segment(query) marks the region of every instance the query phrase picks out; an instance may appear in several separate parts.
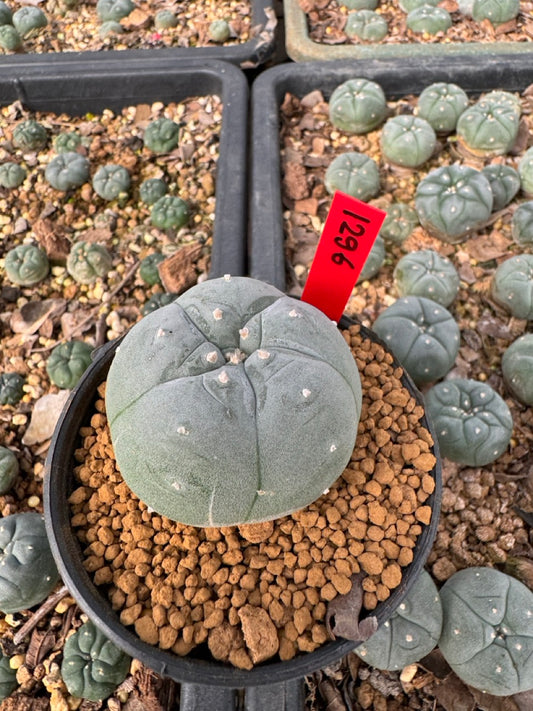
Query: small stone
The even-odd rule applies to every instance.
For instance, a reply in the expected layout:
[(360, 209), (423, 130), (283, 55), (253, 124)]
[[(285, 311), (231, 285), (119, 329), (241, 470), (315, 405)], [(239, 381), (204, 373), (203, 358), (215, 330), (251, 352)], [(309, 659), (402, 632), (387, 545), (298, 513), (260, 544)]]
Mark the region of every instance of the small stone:
[(38, 444), (44, 442), (52, 437), (58, 420), (70, 393), (68, 390), (62, 390), (56, 394), (53, 393), (45, 395), (37, 400), (34, 405), (29, 426), (23, 436), (22, 440), (23, 444), (28, 445)]

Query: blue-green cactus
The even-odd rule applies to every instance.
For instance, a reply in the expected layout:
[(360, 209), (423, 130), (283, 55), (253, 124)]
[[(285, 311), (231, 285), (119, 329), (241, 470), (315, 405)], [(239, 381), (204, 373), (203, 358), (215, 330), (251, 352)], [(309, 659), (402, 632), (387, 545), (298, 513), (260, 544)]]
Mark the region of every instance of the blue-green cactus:
[(425, 297), (446, 307), (450, 306), (456, 297), (460, 283), (459, 275), (451, 261), (434, 250), (428, 249), (409, 253), (402, 257), (395, 267), (393, 275), (400, 296), (412, 295)]
[(74, 388), (85, 371), (91, 363), (91, 355), (94, 348), (88, 344), (82, 341), (74, 340), (57, 345), (51, 352), (46, 363), (46, 371), (52, 383), (62, 389), (70, 389)]
[(493, 275), (491, 285), (491, 291), (494, 301), (516, 318), (533, 320), (533, 255), (527, 254), (522, 254), (507, 259), (500, 263)]
[(188, 205), (184, 200), (176, 196), (165, 195), (157, 200), (152, 206), (150, 217), (152, 224), (162, 230), (171, 229), (180, 229), (186, 225), (190, 216)]
[(105, 246), (95, 243), (81, 241), (74, 244), (67, 258), (67, 272), (74, 278), (76, 282), (83, 284), (90, 284), (95, 282), (99, 278), (105, 278), (112, 267), (112, 258), (109, 252)]
[(0, 0), (0, 25), (7, 25), (12, 24), (12, 11), (8, 5), (2, 0)]
[(168, 118), (164, 117), (160, 117), (149, 123), (145, 130), (143, 139), (145, 147), (156, 153), (167, 153), (173, 150), (178, 146), (180, 129), (180, 125)]
[(64, 192), (66, 192), (82, 185), (90, 179), (90, 163), (86, 157), (76, 152), (66, 151), (58, 154), (48, 163), (45, 169), (45, 178), (50, 185), (55, 189)]
[(96, 7), (97, 14), (101, 22), (113, 21), (118, 22), (123, 18), (128, 16), (133, 10), (135, 6), (132, 0), (98, 0)]
[(32, 286), (44, 280), (47, 276), (49, 272), (49, 261), (45, 251), (36, 245), (32, 244), (23, 244), (9, 250), (6, 255), (4, 266), (7, 277), (14, 283), (18, 285), (27, 287)]
[(422, 34), (435, 35), (439, 33), (445, 33), (452, 25), (452, 18), (448, 11), (441, 7), (424, 4), (410, 11), (407, 16), (406, 21), (406, 25), (409, 30), (417, 34)]
[(59, 134), (54, 138), (53, 145), (55, 152), (59, 154), (60, 153), (74, 152), (82, 145), (82, 138), (78, 133), (71, 131), (67, 131)]
[(493, 205), (493, 197), (489, 181), (481, 172), (465, 165), (454, 164), (432, 170), (418, 185), (415, 194), (415, 205), (421, 225), (444, 242), (454, 243), (462, 241), (469, 233), (481, 227), (490, 217)]
[(469, 104), (469, 100), (465, 91), (456, 84), (444, 82), (437, 82), (431, 84), (422, 91), (417, 100), (417, 115), (429, 122), (437, 133), (449, 133), (455, 131), (459, 116), (465, 111)]
[(349, 79), (336, 87), (329, 100), (329, 117), (331, 122), (335, 127), (348, 132), (358, 134), (364, 134), (378, 127), (385, 119), (387, 112), (387, 105), (384, 93), (380, 85), (375, 82), (363, 78)]
[(146, 316), (131, 328), (116, 352), (107, 377), (106, 407), (117, 463), (126, 482), (145, 504), (167, 517), (193, 526), (221, 526), (279, 518), (316, 500), (342, 472), (353, 451), (361, 405), (361, 386), (353, 355), (335, 324), (314, 306), (292, 299), (268, 284), (253, 279), (229, 276), (200, 282), (168, 305)]
[(483, 95), (482, 100), (485, 100), (489, 102), (503, 104), (515, 109), (518, 114), (521, 114), (523, 109), (521, 99), (518, 94), (503, 90), (498, 89), (487, 92)]
[(16, 675), (16, 669), (11, 667), (10, 662), (10, 658), (0, 653), (0, 700), (6, 699), (18, 686)]
[(481, 171), (484, 176), (488, 179), (493, 196), (493, 211), (502, 209), (511, 202), (520, 189), (520, 177), (517, 171), (513, 167), (503, 164), (490, 164), (483, 167)]
[(382, 237), (378, 235), (365, 262), (358, 278), (357, 283), (370, 279), (378, 273), (385, 261), (386, 255), (385, 243)]
[(13, 189), (19, 187), (24, 181), (27, 174), (25, 169), (17, 163), (12, 161), (6, 161), (0, 165), (0, 186), (9, 189)]
[(0, 25), (0, 47), (5, 51), (14, 51), (20, 48), (22, 44), (22, 39), (16, 29), (11, 24)]
[(424, 119), (410, 115), (400, 115), (389, 118), (385, 123), (381, 132), (380, 143), (382, 152), (386, 160), (405, 167), (414, 168), (419, 166), (426, 162), (434, 152), (436, 144), (436, 135), (431, 125)]
[(504, 381), (513, 396), (523, 403), (529, 406), (533, 406), (533, 334), (526, 334), (516, 339), (504, 352), (501, 365)]
[(92, 181), (93, 188), (98, 195), (105, 200), (109, 201), (114, 200), (128, 193), (131, 185), (131, 177), (128, 170), (123, 166), (116, 164), (107, 164), (99, 168), (93, 176)]
[(40, 29), (48, 25), (48, 19), (44, 12), (39, 7), (28, 5), (20, 8), (13, 13), (12, 23), (21, 37), (25, 38), (34, 34)]
[(444, 307), (429, 299), (417, 296), (408, 296), (399, 299), (381, 313), (373, 324), (373, 329), (391, 349), (415, 383), (419, 385), (436, 381), (446, 375), (453, 365), (458, 353), (460, 341), (459, 327), (450, 312)]
[(120, 34), (124, 34), (124, 29), (120, 22), (113, 20), (108, 20), (101, 24), (98, 30), (98, 34), (101, 39), (105, 39), (107, 37), (111, 35)]
[(141, 200), (146, 204), (150, 206), (154, 204), (157, 200), (165, 195), (168, 189), (166, 184), (161, 178), (151, 178), (142, 182), (139, 188), (139, 195)]
[(513, 213), (511, 223), (512, 238), (515, 243), (521, 246), (529, 246), (533, 244), (533, 199), (520, 204)]
[(347, 17), (344, 29), (345, 33), (349, 38), (369, 42), (379, 42), (384, 39), (388, 32), (388, 24), (385, 18), (378, 13), (367, 9), (363, 9), (358, 11), (349, 13)]
[(13, 145), (25, 151), (32, 151), (39, 150), (45, 147), (48, 141), (48, 130), (40, 123), (33, 119), (27, 119), (17, 124), (13, 131)]
[(463, 112), (457, 122), (457, 133), (458, 139), (470, 152), (484, 156), (502, 155), (508, 153), (516, 142), (520, 121), (520, 112), (508, 101), (493, 97), (492, 99), (482, 98)]
[(520, 11), (520, 0), (474, 0), (472, 8), (472, 15), (475, 20), (480, 22), (486, 19), (496, 26), (514, 19)]
[(405, 241), (419, 224), (417, 212), (411, 207), (404, 203), (393, 203), (386, 208), (387, 215), (383, 223), (379, 233), (385, 240), (396, 244), (400, 244)]
[(15, 613), (39, 604), (48, 596), (58, 582), (59, 576), (47, 538), (43, 516), (39, 513), (25, 512), (3, 517), (0, 521), (0, 610), (4, 613)]
[(124, 680), (128, 673), (132, 659), (112, 642), (89, 620), (80, 627), (75, 633), (68, 637), (63, 650), (63, 658), (61, 666), (61, 675), (70, 695), (80, 699), (87, 699), (94, 702), (103, 700), (110, 696)]
[(219, 19), (211, 22), (208, 29), (209, 38), (214, 42), (219, 43), (224, 43), (230, 38), (231, 34), (231, 28), (227, 20)]
[(408, 13), (424, 5), (433, 6), (437, 6), (441, 0), (399, 0), (398, 4), (400, 8), (403, 12)]
[(441, 600), (437, 588), (430, 575), (423, 569), (406, 597), (386, 622), (366, 641), (354, 649), (355, 653), (368, 664), (383, 670), (400, 670), (420, 660), (432, 651), (437, 644), (441, 634), (443, 617)]
[(456, 378), (444, 381), (435, 385), (425, 393), (425, 403), (428, 414), (434, 424), (441, 454), (451, 460), (465, 465), (479, 467), (493, 462), (507, 449), (512, 434), (513, 422), (509, 408), (501, 396), (487, 384), (471, 379)]
[(377, 195), (380, 190), (380, 179), (378, 165), (372, 158), (363, 153), (353, 151), (344, 153), (338, 156), (331, 162), (326, 171), (324, 181), (328, 193), (332, 194), (338, 190), (365, 202)]
[(159, 292), (152, 295), (143, 305), (141, 309), (142, 316), (146, 316), (160, 308), (173, 302), (177, 298), (178, 294), (174, 293)]
[(154, 18), (154, 24), (155, 28), (159, 30), (164, 29), (162, 30), (173, 28), (177, 26), (178, 22), (178, 18), (175, 13), (167, 9), (157, 11)]
[(139, 273), (141, 278), (147, 285), (152, 286), (161, 282), (158, 266), (165, 259), (164, 255), (158, 252), (154, 252), (144, 258), (141, 262), (139, 269)]
[(454, 672), (467, 684), (484, 692), (497, 696), (508, 696), (533, 689), (533, 592), (518, 580), (497, 570), (486, 567), (471, 567), (458, 572), (446, 581), (440, 592), (443, 610), (443, 625), (439, 645), (440, 651)]
[(344, 6), (350, 10), (361, 10), (365, 9), (370, 10), (374, 10), (377, 8), (379, 0), (341, 0), (340, 4)]
[(19, 467), (18, 460), (14, 452), (10, 449), (8, 447), (0, 446), (0, 494), (4, 494), (11, 489), (19, 473)]
[(522, 190), (528, 195), (533, 195), (533, 145), (522, 156), (518, 164), (518, 171), (520, 178)]
[(6, 372), (1, 374), (0, 375), (0, 405), (16, 405), (21, 399), (23, 395), (24, 378), (19, 374), (15, 372)]

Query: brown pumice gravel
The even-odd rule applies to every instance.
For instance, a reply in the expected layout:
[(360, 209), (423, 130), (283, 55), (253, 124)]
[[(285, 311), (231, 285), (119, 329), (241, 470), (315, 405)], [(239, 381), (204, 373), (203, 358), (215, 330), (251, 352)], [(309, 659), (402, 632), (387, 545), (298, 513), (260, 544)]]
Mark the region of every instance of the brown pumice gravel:
[(315, 649), (328, 640), (324, 619), (329, 601), (351, 590), (351, 576), (363, 571), (364, 609), (372, 610), (402, 582), (402, 568), (411, 563), (418, 536), (431, 519), (431, 508), (427, 502), (435, 487), (431, 434), (421, 423), (424, 410), (400, 380), (404, 372), (381, 345), (361, 335), (358, 325), (343, 332), (353, 351), (362, 379), (363, 405), (356, 444), (350, 463), (335, 484), (318, 500), (301, 511), (268, 523), (219, 528), (197, 528), (179, 524), (148, 510), (128, 488), (117, 469), (106, 421), (104, 401), (105, 384), (101, 385), (90, 425), (81, 429), (82, 445), (76, 452), (78, 485), (69, 499), (72, 523), (83, 550), (84, 566), (109, 599), (124, 625), (132, 625), (142, 640), (182, 656), (206, 642), (213, 657), (246, 670), (277, 653), (282, 661)]

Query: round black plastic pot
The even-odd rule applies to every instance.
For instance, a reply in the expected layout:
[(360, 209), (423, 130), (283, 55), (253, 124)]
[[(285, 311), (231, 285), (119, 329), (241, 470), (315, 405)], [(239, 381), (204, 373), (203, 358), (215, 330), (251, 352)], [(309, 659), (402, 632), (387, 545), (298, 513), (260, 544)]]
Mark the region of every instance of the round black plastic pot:
[[(353, 641), (339, 639), (325, 643), (315, 651), (297, 656), (289, 661), (267, 661), (249, 671), (235, 668), (192, 653), (184, 658), (145, 643), (132, 631), (121, 624), (118, 616), (104, 596), (94, 584), (84, 567), (81, 547), (71, 526), (68, 497), (77, 485), (74, 478), (74, 452), (79, 446), (79, 429), (88, 422), (94, 411), (94, 402), (97, 388), (105, 379), (119, 339), (99, 349), (93, 362), (71, 394), (58, 423), (47, 458), (44, 491), (45, 520), (51, 547), (63, 581), (81, 608), (115, 644), (156, 672), (181, 683), (227, 687), (235, 689), (259, 686), (300, 679), (336, 661), (353, 650), (356, 645)], [(426, 503), (432, 507), (431, 522), (423, 530), (416, 543), (413, 562), (403, 570), (402, 582), (385, 602), (381, 602), (372, 613), (381, 625), (389, 618), (414, 584), (426, 561), (436, 533), (440, 509), (441, 485), (441, 473), (438, 452), (435, 444), (434, 453), (438, 461), (432, 473), (435, 480), (435, 490)], [(404, 376), (403, 383), (422, 405), (422, 396), (408, 377)], [(372, 331), (361, 326), (362, 335), (383, 344)], [(356, 322), (344, 316), (338, 325), (343, 329)], [(431, 431), (430, 423), (423, 419), (422, 424)]]

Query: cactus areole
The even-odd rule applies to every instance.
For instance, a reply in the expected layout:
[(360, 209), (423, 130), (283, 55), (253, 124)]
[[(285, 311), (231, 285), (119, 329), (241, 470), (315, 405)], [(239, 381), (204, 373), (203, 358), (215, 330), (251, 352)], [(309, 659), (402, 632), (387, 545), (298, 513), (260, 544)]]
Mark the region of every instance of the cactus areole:
[(116, 459), (126, 483), (144, 503), (162, 515), (185, 524), (203, 527), (226, 526), (271, 520), (301, 509), (316, 500), (340, 475), (352, 455), (361, 408), (361, 387), (358, 371), (350, 349), (334, 322), (312, 305), (288, 297), (274, 287), (254, 279), (228, 276), (199, 283), (167, 305), (153, 312), (132, 327), (116, 351), (106, 382), (106, 407)]

